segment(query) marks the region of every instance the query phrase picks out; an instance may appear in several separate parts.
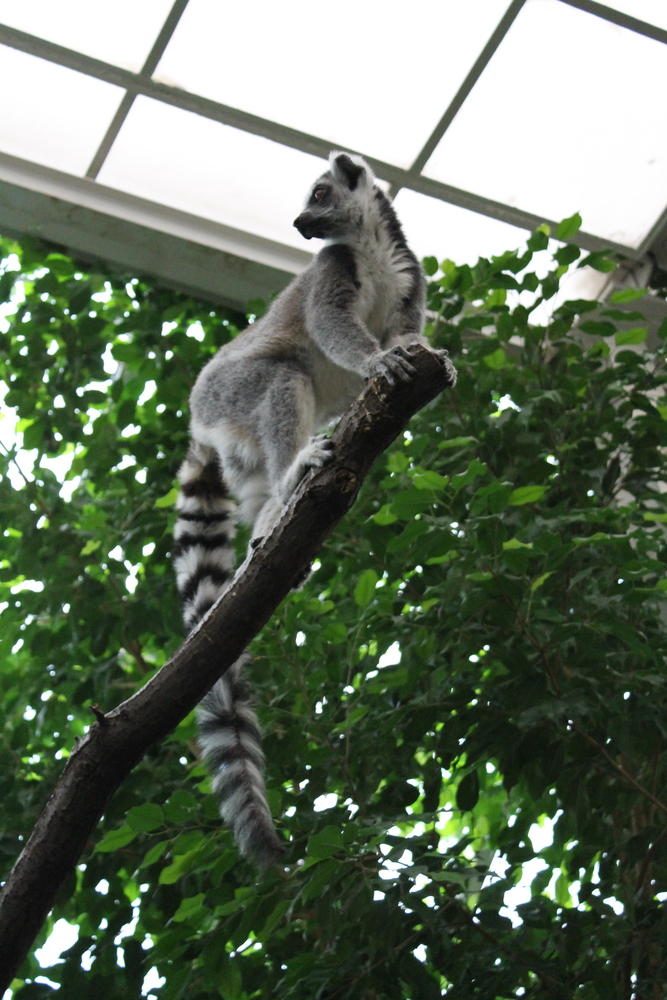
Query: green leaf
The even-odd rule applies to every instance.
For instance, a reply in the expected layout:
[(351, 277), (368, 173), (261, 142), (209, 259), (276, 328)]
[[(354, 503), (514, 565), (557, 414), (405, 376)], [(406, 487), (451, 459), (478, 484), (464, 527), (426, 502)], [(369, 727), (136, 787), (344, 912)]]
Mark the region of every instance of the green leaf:
[(476, 806), (479, 799), (480, 790), (479, 781), (477, 770), (472, 770), (459, 782), (456, 792), (456, 802), (457, 808), (465, 812), (472, 810)]
[(319, 898), (331, 881), (340, 875), (341, 862), (333, 858), (329, 858), (320, 861), (312, 868), (313, 873), (304, 887), (301, 894), (304, 902), (307, 902), (312, 899)]
[(156, 844), (146, 853), (142, 862), (141, 863), (141, 867), (147, 867), (161, 858), (170, 843), (165, 840)]
[(122, 827), (109, 831), (95, 847), (95, 851), (99, 853), (108, 853), (116, 851), (124, 847), (132, 841), (136, 835), (136, 831), (132, 829), (127, 825), (123, 825)]
[(377, 572), (371, 568), (364, 571), (360, 576), (354, 590), (354, 598), (357, 606), (362, 608), (369, 604), (375, 593), (375, 589), (379, 578)]
[(100, 547), (101, 543), (99, 540), (90, 539), (81, 550), (80, 553), (81, 556), (85, 556), (90, 554), (96, 551)]
[(440, 449), (444, 449), (465, 448), (478, 443), (477, 438), (470, 436), (458, 436), (439, 442), (438, 447)]
[(532, 485), (530, 486), (520, 487), (512, 491), (509, 496), (507, 501), (509, 505), (519, 506), (539, 501), (547, 491), (547, 486)]
[(485, 355), (482, 360), (486, 366), (494, 370), (499, 370), (507, 366), (508, 362), (506, 352), (501, 348), (499, 348), (489, 354)]
[(390, 504), (385, 504), (376, 514), (372, 516), (371, 520), (379, 525), (384, 526), (394, 523), (398, 520), (397, 514), (392, 513)]
[(612, 536), (604, 532), (596, 532), (591, 535), (586, 537), (573, 537), (572, 541), (577, 545), (598, 544), (596, 543), (608, 542), (612, 540)]
[(258, 939), (263, 942), (271, 939), (273, 932), (281, 923), (285, 915), (291, 904), (289, 899), (283, 899), (278, 902), (268, 917), (261, 932), (257, 935)]
[(596, 251), (583, 258), (577, 266), (579, 268), (589, 266), (602, 273), (610, 273), (616, 269), (618, 265), (615, 261), (607, 256), (605, 252), (600, 251)]
[(520, 549), (529, 549), (529, 550), (533, 548), (533, 543), (525, 543), (516, 538), (509, 539), (510, 540), (503, 542), (503, 550), (510, 551)]
[(549, 227), (545, 225), (545, 226), (538, 227), (528, 240), (527, 245), (528, 249), (535, 252), (543, 250), (547, 248), (550, 234)]
[(431, 470), (420, 470), (412, 474), (411, 478), (415, 487), (420, 490), (428, 489), (433, 490), (442, 490), (449, 482), (449, 476), (443, 476), (436, 472)]
[(580, 324), (580, 329), (584, 332), (593, 336), (607, 337), (612, 336), (617, 333), (617, 329), (615, 325), (609, 322), (588, 320)]
[(171, 919), (176, 922), (182, 922), (190, 920), (196, 914), (203, 909), (203, 901), (205, 897), (205, 893), (200, 893), (195, 896), (182, 899), (178, 908)]
[(432, 256), (423, 258), (422, 265), (426, 275), (431, 277), (437, 273), (438, 269), (438, 262), (436, 258)]
[(179, 881), (182, 876), (186, 874), (192, 867), (195, 861), (195, 856), (196, 852), (187, 852), (187, 853), (176, 856), (171, 864), (160, 871), (159, 880), (159, 885), (172, 885)]
[(161, 807), (154, 803), (145, 803), (144, 805), (133, 807), (128, 811), (127, 818), (127, 823), (130, 828), (135, 831), (149, 831), (163, 825), (164, 821), (163, 812)]
[(547, 579), (552, 575), (553, 575), (553, 571), (550, 571), (543, 574), (536, 579), (531, 585), (531, 593), (533, 593), (544, 584)]
[(166, 508), (174, 505), (178, 496), (179, 492), (178, 488), (174, 487), (166, 494), (155, 501), (154, 506), (157, 508)]
[(582, 219), (579, 213), (575, 213), (574, 215), (561, 221), (558, 225), (555, 232), (555, 238), (559, 240), (567, 240), (574, 236), (580, 229), (582, 224)]
[(398, 493), (393, 498), (390, 509), (395, 516), (402, 519), (409, 519), (422, 512), (432, 505), (432, 497), (423, 489), (412, 488)]
[(323, 630), (322, 635), (325, 640), (333, 645), (339, 645), (347, 640), (348, 636), (348, 630), (345, 624), (334, 622), (329, 622)]
[(328, 858), (342, 850), (344, 845), (341, 830), (337, 827), (329, 825), (319, 832), (314, 834), (309, 838), (307, 846), (307, 852), (310, 857), (320, 859)]
[(223, 1000), (240, 1000), (242, 993), (242, 977), (236, 958), (229, 958), (219, 972), (217, 978), (217, 987)]
[(195, 811), (197, 804), (196, 800), (192, 794), (184, 789), (177, 789), (170, 797), (163, 807), (164, 814), (168, 821), (178, 824), (182, 823), (188, 819), (191, 813)]
[(183, 967), (177, 968), (174, 973), (170, 975), (168, 980), (161, 989), (161, 995), (160, 1000), (182, 1000), (191, 977), (193, 971), (191, 966), (187, 965)]
[(644, 297), (647, 292), (647, 288), (638, 289), (626, 288), (612, 292), (609, 298), (609, 301), (615, 304), (636, 301)]
[(573, 245), (567, 245), (560, 248), (553, 255), (555, 260), (561, 265), (569, 265), (579, 258), (581, 252), (579, 248)]
[(395, 451), (390, 454), (387, 463), (387, 468), (390, 472), (399, 473), (405, 472), (408, 468), (410, 463), (407, 455), (403, 452), (399, 451)]
[(477, 458), (473, 458), (465, 471), (452, 477), (451, 483), (455, 490), (457, 491), (473, 482), (477, 477), (486, 474), (488, 470), (486, 465), (478, 460)]
[(440, 565), (458, 558), (459, 554), (456, 549), (452, 549), (443, 555), (431, 557), (426, 560), (426, 565)]
[(628, 345), (632, 345), (642, 343), (646, 340), (648, 329), (644, 327), (639, 327), (616, 333), (615, 342), (617, 346)]

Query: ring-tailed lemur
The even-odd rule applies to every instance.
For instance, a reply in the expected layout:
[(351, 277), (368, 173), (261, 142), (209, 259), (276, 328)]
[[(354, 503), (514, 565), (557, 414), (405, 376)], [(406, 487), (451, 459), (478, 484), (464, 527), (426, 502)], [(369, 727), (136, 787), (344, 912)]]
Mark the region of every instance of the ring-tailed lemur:
[[(407, 244), (393, 208), (363, 159), (334, 151), (329, 170), (314, 183), (303, 211), (293, 223), (303, 236), (327, 241), (309, 268), (285, 289), (264, 316), (222, 348), (201, 372), (191, 395), (192, 443), (179, 475), (181, 486), (177, 507), (175, 567), (186, 627), (192, 628), (214, 603), (232, 574), (235, 497), (240, 519), (252, 525), (255, 540), (269, 532), (287, 498), (308, 469), (321, 466), (332, 457), (329, 439), (312, 435), (351, 404), (369, 377), (380, 372), (390, 380), (408, 380), (414, 372), (405, 347), (426, 342), (423, 337), (425, 286), (419, 263)], [(223, 817), (232, 828), (241, 851), (263, 865), (278, 860), (284, 849), (274, 830), (265, 795), (260, 731), (241, 675), (243, 656), (216, 684), (200, 705), (198, 716), (202, 752), (215, 775), (213, 781)], [(446, 360), (453, 385), (456, 369)]]

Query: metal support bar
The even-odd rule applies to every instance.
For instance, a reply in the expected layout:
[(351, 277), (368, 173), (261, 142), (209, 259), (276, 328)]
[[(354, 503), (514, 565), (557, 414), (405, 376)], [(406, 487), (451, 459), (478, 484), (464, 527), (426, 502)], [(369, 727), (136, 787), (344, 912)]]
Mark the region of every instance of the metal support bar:
[[(328, 158), (332, 142), (283, 125), (139, 75), (0, 24), (0, 42), (144, 95), (201, 116), (265, 138), (324, 159)], [(379, 177), (398, 187), (403, 187), (529, 230), (545, 222), (555, 227), (554, 221), (452, 186), (369, 156), (361, 150), (350, 150), (364, 156)], [(572, 241), (589, 250), (612, 250), (634, 259), (638, 254), (633, 248), (581, 231)]]
[(141, 70), (141, 76), (152, 76), (162, 57), (187, 6), (188, 0), (175, 0), (167, 17)]
[(597, 2), (593, 0), (560, 0), (565, 4), (594, 15), (657, 41), (667, 44), (667, 30), (663, 29)]
[(410, 172), (419, 173), (427, 162), (497, 49), (525, 3), (525, 0), (513, 0), (499, 23), (438, 124), (410, 168)]
[(136, 94), (128, 91), (124, 95), (114, 116), (84, 176), (92, 180), (96, 179), (103, 164), (121, 128), (124, 123), (134, 101)]
[(657, 221), (642, 242), (638, 250), (638, 254), (642, 256), (652, 252), (658, 265), (663, 269), (667, 270), (667, 206)]
[[(150, 78), (155, 70), (168, 44), (187, 5), (188, 0), (175, 0), (173, 5), (150, 51), (140, 72), (140, 76)], [(128, 90), (124, 96), (114, 117), (93, 158), (87, 172), (86, 176), (92, 179), (96, 178), (133, 104), (136, 92)]]

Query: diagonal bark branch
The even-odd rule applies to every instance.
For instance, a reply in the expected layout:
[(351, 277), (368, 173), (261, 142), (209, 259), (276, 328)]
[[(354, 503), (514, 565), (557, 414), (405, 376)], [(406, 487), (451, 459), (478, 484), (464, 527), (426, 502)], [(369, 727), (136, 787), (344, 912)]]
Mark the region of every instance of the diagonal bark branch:
[(142, 689), (106, 715), (100, 714), (84, 738), (76, 746), (55, 789), (0, 894), (0, 996), (10, 984), (54, 902), (56, 894), (77, 863), (110, 797), (152, 745), (163, 738), (193, 709), (221, 674), (235, 661), (295, 584), (299, 583), (323, 541), (352, 505), (371, 465), (405, 427), (410, 417), (451, 383), (448, 368), (438, 356), (421, 346), (411, 348), (416, 375), (410, 382), (391, 386), (384, 377), (373, 378), (334, 430), (335, 459), (323, 469), (308, 475), (295, 491), (274, 530), (246, 560), (214, 606), (167, 663)]

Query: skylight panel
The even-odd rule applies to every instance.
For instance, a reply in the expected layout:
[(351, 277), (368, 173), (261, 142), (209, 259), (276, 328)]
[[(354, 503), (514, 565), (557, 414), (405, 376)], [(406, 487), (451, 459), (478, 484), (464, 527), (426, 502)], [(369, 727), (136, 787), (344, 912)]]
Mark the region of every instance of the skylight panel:
[(0, 151), (81, 176), (85, 172), (116, 110), (124, 92), (118, 87), (10, 48), (0, 45), (0, 63), (6, 84), (4, 98), (0, 103)]
[(173, 0), (66, 0), (0, 0), (0, 22), (55, 43), (136, 72), (140, 70), (171, 8)]
[(407, 189), (401, 189), (393, 202), (410, 246), (420, 259), (426, 256), (434, 256), (440, 261), (447, 258), (458, 264), (474, 264), (480, 256), (489, 257), (521, 246), (529, 235), (527, 231), (506, 223)]
[(293, 227), (293, 220), (299, 214), (310, 186), (327, 167), (325, 161), (256, 136), (141, 96), (135, 102), (99, 175), (100, 183), (242, 230), (308, 251), (316, 248), (304, 240)]
[(155, 74), (155, 78), (228, 105), (326, 139), (335, 147), (353, 149), (405, 167), (413, 163), (507, 8), (507, 0), (477, 0), (473, 3), (444, 3), (440, 0), (415, 0), (409, 8), (383, 7), (354, 0), (338, 0), (334, 11), (302, 0), (285, 3), (263, 0), (252, 3), (221, 3), (217, 0), (190, 0)]
[(557, 221), (580, 210), (586, 231), (636, 248), (661, 213), (667, 200), (664, 181), (667, 164), (667, 107), (664, 84), (667, 71), (667, 46), (554, 0), (529, 0), (427, 164), (423, 172), (442, 181)]

